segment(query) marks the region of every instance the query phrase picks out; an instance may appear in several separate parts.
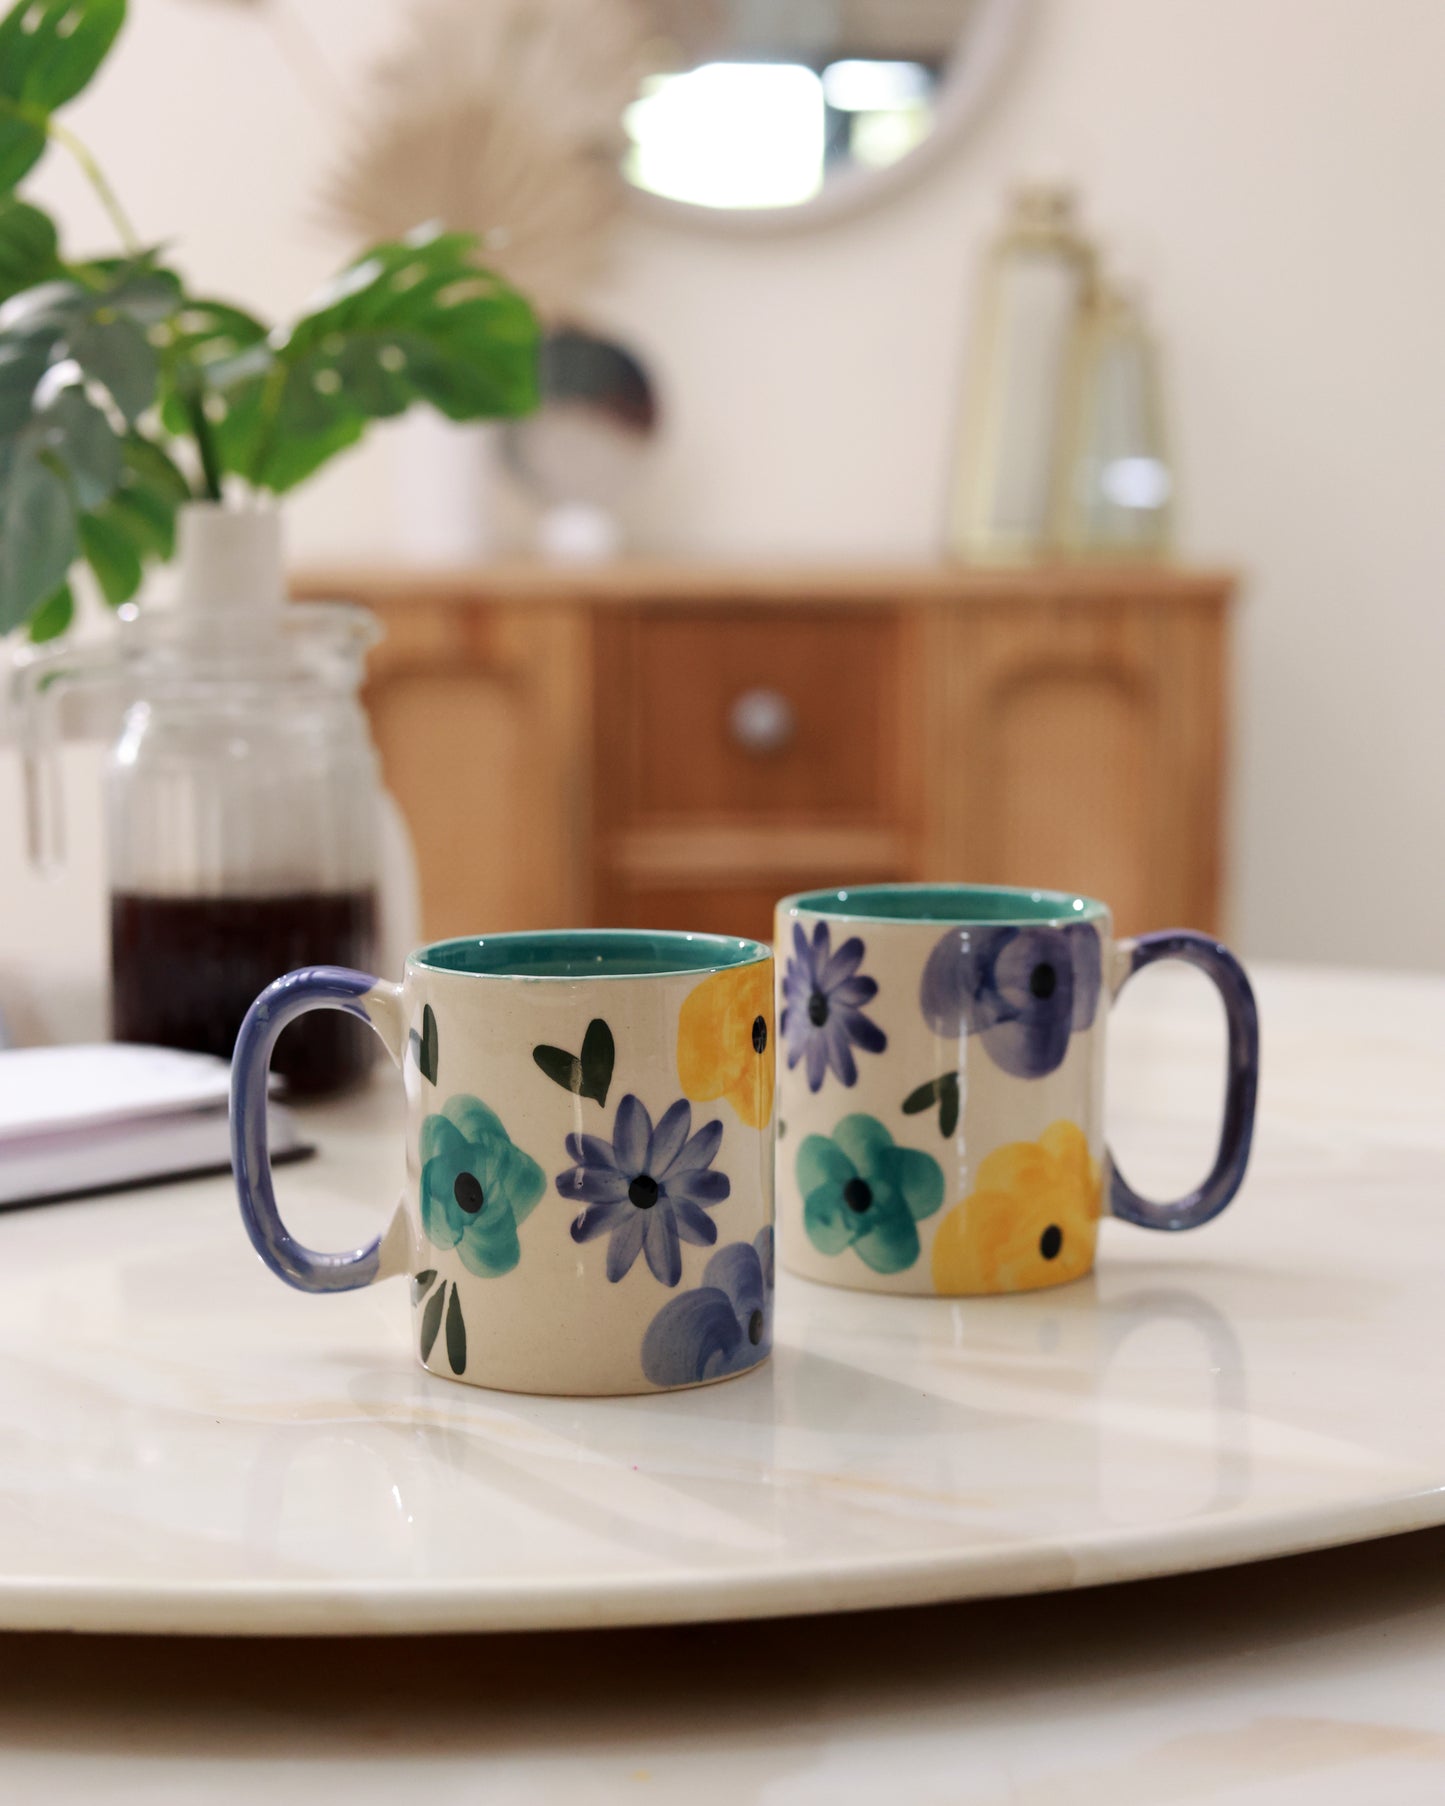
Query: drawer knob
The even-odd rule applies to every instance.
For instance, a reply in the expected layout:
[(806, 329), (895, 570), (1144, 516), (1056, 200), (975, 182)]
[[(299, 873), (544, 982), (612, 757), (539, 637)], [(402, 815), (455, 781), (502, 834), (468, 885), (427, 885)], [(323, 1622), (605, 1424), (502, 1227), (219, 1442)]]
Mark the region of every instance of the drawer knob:
[(779, 752), (790, 744), (796, 732), (796, 717), (794, 709), (787, 697), (773, 689), (753, 688), (738, 695), (729, 709), (729, 725), (733, 740), (749, 754), (764, 755)]

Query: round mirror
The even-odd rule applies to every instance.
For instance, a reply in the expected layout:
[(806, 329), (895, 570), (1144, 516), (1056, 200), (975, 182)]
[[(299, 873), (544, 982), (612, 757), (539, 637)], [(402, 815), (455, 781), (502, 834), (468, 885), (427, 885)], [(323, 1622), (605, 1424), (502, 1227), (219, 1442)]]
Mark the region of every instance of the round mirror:
[(959, 134), (999, 77), (1021, 16), (1022, 0), (651, 0), (656, 30), (647, 55), (649, 74), (625, 115), (624, 173), (641, 202), (706, 223), (771, 227), (831, 217), (876, 198)]

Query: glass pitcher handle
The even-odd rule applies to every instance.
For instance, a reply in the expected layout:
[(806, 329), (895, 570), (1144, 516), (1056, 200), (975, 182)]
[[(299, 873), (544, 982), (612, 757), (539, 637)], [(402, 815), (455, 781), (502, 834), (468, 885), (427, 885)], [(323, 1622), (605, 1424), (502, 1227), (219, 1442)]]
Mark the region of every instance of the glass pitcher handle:
[(27, 850), (32, 865), (41, 873), (51, 873), (63, 864), (66, 852), (63, 783), (59, 750), (62, 737), (59, 708), (62, 693), (80, 684), (114, 680), (118, 664), (113, 647), (107, 644), (42, 653), (18, 653), (12, 673), (12, 703), (18, 734), (23, 784)]

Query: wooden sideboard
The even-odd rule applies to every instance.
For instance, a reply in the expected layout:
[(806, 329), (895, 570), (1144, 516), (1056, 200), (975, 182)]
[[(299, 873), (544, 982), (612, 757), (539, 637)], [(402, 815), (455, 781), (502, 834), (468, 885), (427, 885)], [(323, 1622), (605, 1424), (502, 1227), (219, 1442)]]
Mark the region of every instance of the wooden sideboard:
[(454, 573), (340, 569), (305, 574), (297, 594), (358, 600), (378, 612), (387, 636), (372, 657), (366, 698), (386, 774), (416, 837), (427, 935), (592, 922), (769, 935), (773, 900), (796, 887), (922, 877), (1071, 888), (1110, 900), (1121, 932), (1173, 924), (1218, 929), (1230, 576), (1220, 573), (1144, 567), (814, 569), (632, 564), (574, 571), (523, 565)]

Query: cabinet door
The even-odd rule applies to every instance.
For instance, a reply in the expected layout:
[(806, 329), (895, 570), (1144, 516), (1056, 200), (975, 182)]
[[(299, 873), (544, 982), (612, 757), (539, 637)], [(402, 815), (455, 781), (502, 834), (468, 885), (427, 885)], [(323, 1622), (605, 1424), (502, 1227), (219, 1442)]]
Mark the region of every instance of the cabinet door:
[(587, 919), (590, 902), (588, 832), (590, 725), (587, 624), (580, 611), (546, 607), (480, 608), (473, 603), (420, 598), (384, 609), (388, 637), (373, 657), (366, 698), (386, 782), (403, 810), (416, 846), (427, 938), (521, 928), (577, 925)]
[(1164, 604), (1149, 598), (1074, 606), (1064, 603), (940, 611), (933, 624), (937, 656), (932, 663), (936, 715), (927, 776), (933, 869), (951, 878), (1079, 891), (1112, 904), (1119, 933), (1181, 924), (1216, 932), (1219, 907), (1220, 772), (1222, 759), (1224, 598)]
[(597, 909), (606, 922), (768, 936), (774, 900), (790, 890), (905, 876), (916, 857), (918, 815), (906, 723), (914, 684), (913, 643), (905, 613), (886, 602), (656, 606), (614, 610), (596, 628)]

